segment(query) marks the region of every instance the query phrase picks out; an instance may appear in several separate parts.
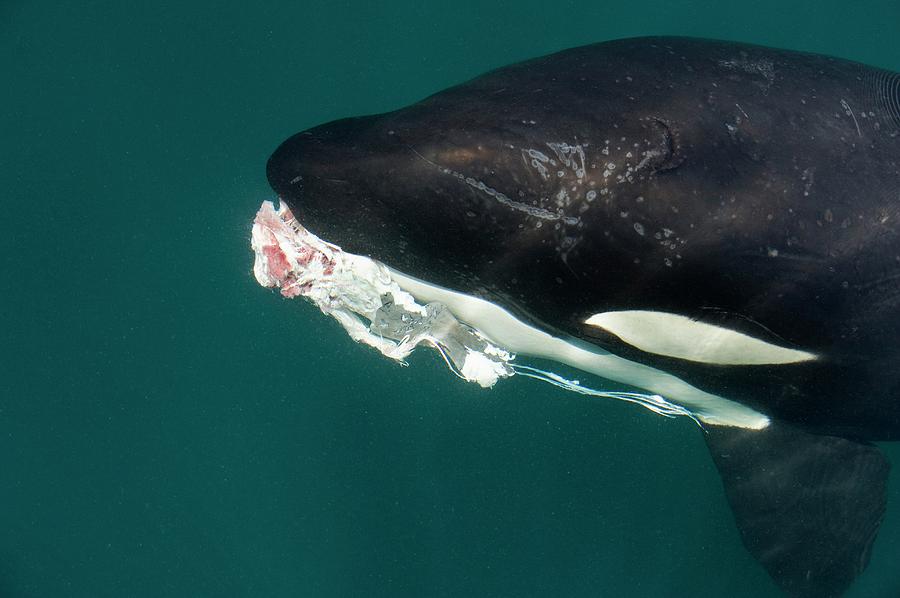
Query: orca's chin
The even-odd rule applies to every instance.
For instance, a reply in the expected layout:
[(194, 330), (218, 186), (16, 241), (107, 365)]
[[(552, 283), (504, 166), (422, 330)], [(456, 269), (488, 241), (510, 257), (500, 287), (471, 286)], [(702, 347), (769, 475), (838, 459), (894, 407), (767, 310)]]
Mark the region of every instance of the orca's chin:
[[(552, 335), (520, 320), (500, 305), (415, 278), (369, 258), (345, 252), (339, 247), (322, 240), (303, 227), (284, 203), (276, 210), (271, 202), (263, 202), (254, 222), (251, 245), (255, 253), (254, 273), (260, 285), (279, 288), (283, 297), (305, 297), (341, 324), (354, 341), (373, 347), (391, 359), (402, 361), (420, 344), (436, 348), (449, 366), (459, 377), (487, 388), (519, 371), (585, 394), (630, 400), (663, 415), (685, 415), (706, 423), (759, 430), (769, 425), (768, 417), (745, 406), (697, 388), (672, 375), (620, 357), (587, 342)], [(557, 362), (612, 381), (647, 390), (651, 394), (594, 391), (552, 373), (513, 363), (517, 354)]]

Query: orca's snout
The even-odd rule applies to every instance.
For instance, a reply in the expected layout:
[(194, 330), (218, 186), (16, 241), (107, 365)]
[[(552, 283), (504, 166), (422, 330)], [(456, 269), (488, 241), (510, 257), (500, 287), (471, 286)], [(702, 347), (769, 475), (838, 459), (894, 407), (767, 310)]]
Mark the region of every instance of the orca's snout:
[(273, 153), (268, 160), (266, 170), (268, 182), (274, 191), (283, 199), (297, 198), (300, 192), (310, 179), (345, 179), (345, 170), (372, 152), (365, 140), (365, 134), (375, 117), (354, 117), (333, 121), (298, 133), (284, 141)]
[(283, 142), (273, 153), (268, 160), (266, 168), (266, 173), (269, 184), (278, 196), (283, 199), (298, 197), (303, 187), (304, 175), (309, 176), (308, 169), (305, 163), (306, 156), (315, 154), (315, 150), (312, 146), (315, 142), (306, 131), (296, 135)]

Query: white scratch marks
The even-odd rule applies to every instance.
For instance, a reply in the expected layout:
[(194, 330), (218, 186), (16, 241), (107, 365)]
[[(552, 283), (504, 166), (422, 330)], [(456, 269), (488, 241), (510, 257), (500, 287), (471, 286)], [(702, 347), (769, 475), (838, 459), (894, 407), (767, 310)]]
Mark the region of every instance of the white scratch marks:
[[(560, 221), (568, 225), (577, 225), (581, 220), (576, 217), (567, 216), (561, 213), (556, 213), (546, 209), (526, 204), (512, 199), (504, 193), (489, 186), (481, 181), (449, 168), (440, 165), (426, 158), (412, 146), (407, 146), (409, 150), (426, 163), (436, 168), (441, 172), (452, 176), (462, 182), (494, 199), (501, 204), (512, 209), (543, 220), (554, 221)], [(538, 222), (538, 227), (542, 224)]]
[(853, 111), (846, 100), (842, 99), (840, 101), (841, 105), (844, 109), (846, 115), (851, 117), (853, 121), (857, 131), (858, 136), (862, 138), (860, 127), (855, 115)]
[(573, 170), (576, 176), (579, 180), (583, 178), (585, 173), (585, 153), (582, 145), (579, 144), (571, 145), (565, 142), (557, 143), (548, 142), (546, 145), (554, 152), (559, 160), (567, 167)]

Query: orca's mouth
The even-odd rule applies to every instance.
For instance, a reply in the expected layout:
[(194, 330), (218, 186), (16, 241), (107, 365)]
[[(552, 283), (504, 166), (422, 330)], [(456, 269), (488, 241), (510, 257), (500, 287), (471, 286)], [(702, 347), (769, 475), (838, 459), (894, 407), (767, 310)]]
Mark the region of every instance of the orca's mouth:
[[(254, 274), (261, 286), (279, 288), (284, 298), (305, 297), (326, 314), (336, 319), (354, 341), (373, 347), (383, 355), (401, 363), (420, 344), (436, 349), (454, 374), (489, 389), (501, 379), (517, 374), (535, 378), (580, 394), (633, 402), (666, 417), (685, 416), (706, 422), (760, 429), (769, 423), (765, 416), (690, 386), (678, 378), (573, 340), (555, 337), (526, 324), (498, 305), (407, 276), (371, 258), (352, 254), (317, 237), (298, 222), (284, 202), (277, 208), (268, 200), (261, 205), (252, 228), (251, 246), (255, 254)], [(554, 373), (516, 362), (516, 353), (552, 360), (615, 381), (646, 389), (649, 393), (592, 389)]]
[(465, 380), (490, 388), (501, 378), (513, 375), (512, 360), (514, 356), (493, 343), (477, 330), (458, 320), (445, 305), (435, 302), (422, 305), (394, 281), (389, 269), (375, 260), (345, 252), (335, 245), (322, 241), (299, 223), (283, 202), (277, 210), (271, 202), (264, 202), (257, 214), (253, 227), (251, 245), (255, 252), (254, 275), (262, 286), (279, 288), (282, 295), (289, 298), (301, 296), (310, 300), (324, 313), (335, 318), (355, 341), (371, 346), (390, 358), (401, 362), (419, 345), (430, 345), (439, 351), (453, 371)]

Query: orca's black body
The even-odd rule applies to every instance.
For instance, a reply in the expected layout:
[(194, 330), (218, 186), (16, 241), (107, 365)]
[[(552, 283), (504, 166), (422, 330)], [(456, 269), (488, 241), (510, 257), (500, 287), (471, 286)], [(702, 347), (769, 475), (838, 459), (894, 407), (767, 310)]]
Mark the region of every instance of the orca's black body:
[[(500, 69), (393, 113), (336, 121), (293, 136), (276, 151), (268, 163), (269, 183), (311, 231), (351, 252), (368, 255), (406, 274), (499, 304), (518, 317), (553, 334), (576, 337), (624, 357), (673, 374), (699, 388), (752, 407), (773, 420), (765, 431), (708, 426), (707, 437), (747, 546), (788, 593), (807, 596), (839, 595), (864, 567), (883, 512), (887, 462), (869, 441), (900, 439), (900, 75), (834, 58), (725, 42), (675, 38), (639, 38), (581, 47)], [(594, 313), (635, 310), (682, 315), (817, 356), (806, 362), (723, 366), (647, 352), (584, 322)]]

